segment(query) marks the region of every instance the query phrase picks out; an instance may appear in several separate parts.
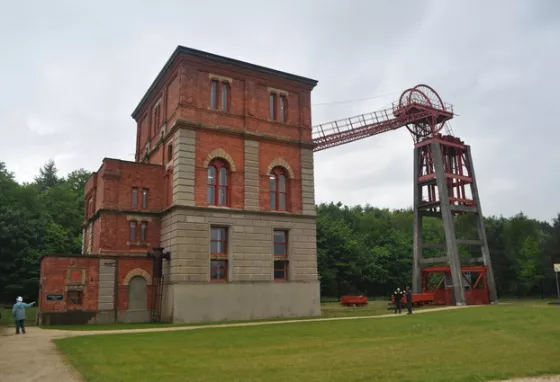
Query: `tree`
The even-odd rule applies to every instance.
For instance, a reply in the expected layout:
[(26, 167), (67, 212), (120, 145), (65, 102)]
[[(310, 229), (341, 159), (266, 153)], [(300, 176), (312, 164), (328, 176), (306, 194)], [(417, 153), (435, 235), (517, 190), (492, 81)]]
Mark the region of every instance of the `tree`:
[(46, 192), (49, 188), (54, 187), (59, 184), (62, 183), (63, 179), (58, 177), (58, 170), (53, 160), (51, 158), (39, 171), (39, 175), (35, 179), (36, 184), (38, 184), (42, 192)]

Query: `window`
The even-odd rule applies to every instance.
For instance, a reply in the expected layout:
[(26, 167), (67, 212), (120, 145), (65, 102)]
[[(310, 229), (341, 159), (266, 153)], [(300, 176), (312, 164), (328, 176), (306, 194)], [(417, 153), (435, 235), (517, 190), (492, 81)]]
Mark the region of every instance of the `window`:
[(82, 305), (82, 291), (69, 290), (67, 293), (67, 304), (70, 305)]
[(88, 218), (92, 215), (93, 211), (93, 198), (91, 197), (90, 199), (89, 197), (87, 209), (86, 218)]
[(280, 211), (287, 211), (287, 178), (285, 169), (279, 167), (275, 167), (272, 171), (270, 175), (269, 183), (270, 191), (270, 209)]
[(227, 256), (227, 227), (211, 227), (211, 256)]
[(226, 111), (230, 110), (229, 109), (229, 84), (225, 82), (222, 83), (221, 92), (221, 110)]
[(142, 222), (141, 224), (140, 237), (140, 241), (145, 242), (147, 237), (147, 222)]
[(167, 150), (167, 161), (169, 164), (173, 158), (173, 145), (171, 144), (169, 144)]
[(274, 230), (274, 256), (287, 257), (287, 238), (288, 234), (287, 231), (283, 230)]
[(147, 209), (148, 207), (148, 189), (143, 189), (142, 192), (142, 207), (143, 209)]
[(288, 110), (287, 100), (286, 96), (282, 95), (279, 96), (275, 93), (270, 93), (269, 100), (269, 116), (270, 120), (273, 120), (283, 122), (287, 122), (287, 108)]
[(283, 281), (281, 280), (287, 281), (288, 279), (288, 261), (284, 260), (275, 260), (274, 263), (274, 279), (277, 281)]
[(211, 280), (216, 281), (227, 281), (227, 260), (211, 260)]
[(286, 97), (284, 96), (280, 96), (279, 99), (279, 118), (278, 118), (280, 122), (285, 122), (286, 118)]
[(131, 200), (131, 204), (132, 208), (137, 208), (138, 204), (138, 190), (137, 188), (133, 188), (132, 191)]
[(217, 108), (218, 102), (218, 81), (216, 80), (212, 80), (210, 86), (210, 108), (214, 110), (218, 109)]
[(227, 281), (228, 267), (227, 253), (228, 239), (227, 241), (228, 229), (225, 227), (211, 227), (211, 240), (210, 244), (211, 254), (211, 270), (210, 279), (214, 281)]
[(129, 234), (129, 241), (135, 241), (136, 239), (136, 221), (130, 221)]
[(218, 158), (211, 161), (208, 167), (207, 201), (208, 204), (213, 205), (226, 206), (228, 201), (228, 175), (227, 162)]
[(269, 97), (269, 117), (271, 120), (275, 120), (276, 118), (276, 95), (275, 93), (271, 93)]
[(158, 128), (161, 126), (161, 106), (159, 103), (154, 109), (153, 122), (153, 126), (154, 134), (156, 133)]
[(212, 80), (210, 84), (210, 107), (212, 110), (216, 110), (229, 111), (230, 105), (230, 84), (227, 82), (221, 82), (221, 83), (217, 80)]
[(285, 230), (274, 230), (274, 280), (288, 280), (288, 269), (289, 263), (287, 259), (288, 257), (288, 232)]

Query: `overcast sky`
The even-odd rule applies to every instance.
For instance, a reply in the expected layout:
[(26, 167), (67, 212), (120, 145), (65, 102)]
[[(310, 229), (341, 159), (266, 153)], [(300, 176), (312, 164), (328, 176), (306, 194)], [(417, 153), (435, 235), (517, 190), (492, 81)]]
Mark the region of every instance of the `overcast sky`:
[[(434, 87), (445, 101), (453, 104), (458, 115), (452, 122), (454, 133), (471, 145), (484, 214), (510, 216), (520, 211), (546, 221), (560, 212), (560, 149), (560, 125), (558, 117), (560, 94), (560, 0), (495, 1), (419, 0), (401, 1), (366, 0), (362, 1), (286, 0), (280, 2), (250, 1), (70, 1), (2, 1), (0, 12), (0, 156), (19, 181), (31, 181), (46, 160), (52, 157), (63, 175), (79, 167), (96, 171), (104, 156), (134, 160), (136, 126), (130, 114), (178, 44), (317, 79), (319, 83), (312, 94), (314, 124), (375, 110), (395, 101), (403, 90), (423, 82)], [(316, 154), (316, 202), (341, 201), (346, 204), (369, 203), (378, 207), (405, 208), (412, 204), (412, 140), (405, 128)]]

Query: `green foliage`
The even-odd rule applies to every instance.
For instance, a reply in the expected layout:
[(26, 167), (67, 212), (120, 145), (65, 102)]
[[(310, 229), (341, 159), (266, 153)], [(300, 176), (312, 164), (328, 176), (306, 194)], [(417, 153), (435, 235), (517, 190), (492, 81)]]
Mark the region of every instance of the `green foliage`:
[(49, 161), (40, 171), (40, 175), (30, 184), (19, 185), (4, 164), (0, 162), (0, 302), (12, 303), (19, 294), (27, 300), (36, 299), (38, 288), (40, 255), (50, 253), (81, 253), (81, 224), (83, 220), (83, 186), (90, 174), (84, 170), (73, 171), (67, 178), (59, 177), (54, 161)]
[[(412, 270), (413, 214), (411, 210), (398, 210), (392, 211), (365, 206), (349, 207), (331, 203), (318, 205), (317, 232), (318, 264), (322, 296), (337, 296), (353, 293), (381, 296), (385, 295), (398, 286), (402, 288), (409, 284)], [(560, 215), (551, 224), (530, 219), (521, 213), (509, 219), (493, 217), (485, 218), (486, 231), (499, 295), (523, 296), (539, 294), (551, 295), (555, 293), (554, 275), (552, 271), (552, 264), (560, 261)], [(423, 242), (428, 243), (444, 243), (444, 231), (440, 220), (426, 217), (423, 224)], [(470, 215), (456, 217), (455, 225), (457, 236), (463, 239), (477, 239), (478, 231), (476, 220)], [(460, 246), (461, 257), (481, 257), (480, 249), (474, 246)], [(446, 255), (441, 249), (427, 249), (425, 257), (437, 257)]]
[[(73, 171), (65, 178), (59, 176), (55, 163), (51, 160), (42, 167), (33, 183), (19, 185), (4, 164), (0, 162), (0, 301), (11, 303), (18, 294), (29, 300), (37, 299), (40, 255), (52, 253), (80, 253), (81, 249), (84, 203), (83, 190), (90, 173), (83, 169)], [(411, 210), (396, 210), (380, 209), (368, 205), (352, 207), (331, 203), (318, 205), (317, 228), (318, 269), (321, 283), (321, 295), (329, 297), (337, 297), (344, 294), (361, 293), (371, 296), (386, 296), (396, 286), (404, 287), (411, 281), (413, 229), (413, 214)], [(535, 221), (521, 213), (511, 218), (491, 217), (484, 220), (499, 294), (522, 296), (538, 294), (554, 295), (556, 288), (552, 264), (560, 262), (560, 213), (552, 223)], [(423, 224), (423, 240), (427, 243), (444, 243), (444, 231), (440, 220), (426, 217)], [(455, 222), (459, 238), (477, 239), (477, 223), (468, 216), (459, 216)], [(475, 246), (461, 246), (460, 251), (461, 257), (480, 257)], [(441, 249), (427, 249), (426, 257), (445, 256)]]

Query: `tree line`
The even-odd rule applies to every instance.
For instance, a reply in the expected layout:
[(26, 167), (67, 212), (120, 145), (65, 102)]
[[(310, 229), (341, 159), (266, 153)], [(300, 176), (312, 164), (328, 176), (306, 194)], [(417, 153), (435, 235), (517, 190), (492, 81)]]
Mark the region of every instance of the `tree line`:
[[(42, 254), (76, 254), (81, 252), (84, 203), (83, 192), (84, 185), (91, 173), (83, 169), (73, 171), (65, 177), (59, 176), (55, 163), (49, 160), (39, 171), (33, 182), (19, 184), (4, 163), (0, 162), (0, 302), (11, 302), (18, 294), (29, 300), (36, 300), (39, 283), (39, 261)], [(318, 268), (321, 284), (321, 294), (325, 297), (336, 297), (350, 293), (363, 293), (373, 296), (387, 296), (395, 286), (409, 286), (412, 269), (412, 248), (413, 214), (411, 209), (393, 210), (376, 208), (368, 205), (350, 207), (340, 204), (329, 203), (317, 205), (317, 238)], [(484, 219), (499, 296), (555, 295), (556, 287), (552, 264), (560, 262), (560, 213), (551, 223), (534, 220), (521, 213), (509, 218), (491, 216)], [(444, 232), (440, 219), (426, 218), (423, 225), (424, 242), (444, 243)], [(457, 236), (464, 239), (476, 239), (476, 223), (467, 215), (456, 218)], [(461, 257), (478, 257), (477, 248), (460, 246)], [(428, 249), (425, 257), (444, 256), (443, 250)]]

